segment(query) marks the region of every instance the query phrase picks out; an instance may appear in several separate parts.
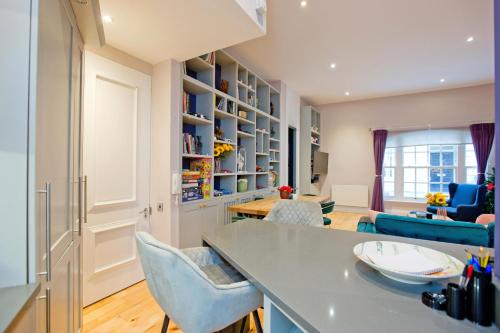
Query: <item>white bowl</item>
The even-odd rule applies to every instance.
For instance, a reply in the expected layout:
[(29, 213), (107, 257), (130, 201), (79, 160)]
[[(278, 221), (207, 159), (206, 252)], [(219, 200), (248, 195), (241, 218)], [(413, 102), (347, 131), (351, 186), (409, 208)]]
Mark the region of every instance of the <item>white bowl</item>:
[[(441, 252), (431, 249), (411, 244), (387, 241), (371, 241), (362, 243), (356, 245), (353, 249), (354, 254), (361, 260), (371, 267), (378, 271), (383, 275), (391, 279), (401, 282), (411, 284), (424, 284), (437, 281), (454, 278), (461, 275), (464, 268), (464, 264), (456, 258)], [(412, 249), (416, 250), (427, 258), (440, 265), (444, 268), (441, 272), (426, 275), (422, 274), (415, 274), (392, 270), (387, 269), (377, 265), (369, 259), (368, 254), (378, 255), (395, 255), (403, 253)]]

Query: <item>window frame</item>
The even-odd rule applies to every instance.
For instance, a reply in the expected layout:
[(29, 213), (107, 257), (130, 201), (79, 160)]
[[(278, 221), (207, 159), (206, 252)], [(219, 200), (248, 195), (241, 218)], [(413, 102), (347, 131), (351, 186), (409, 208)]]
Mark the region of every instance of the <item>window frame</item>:
[[(464, 143), (466, 144), (449, 144), (427, 145), (402, 146), (400, 147), (388, 147), (385, 149), (395, 149), (395, 156), (396, 165), (395, 167), (391, 166), (387, 168), (395, 168), (394, 173), (394, 196), (390, 196), (386, 194), (385, 189), (383, 195), (385, 200), (391, 201), (414, 202), (424, 202), (426, 198), (405, 197), (404, 192), (404, 175), (405, 169), (414, 169), (416, 174), (418, 168), (426, 168), (428, 176), (427, 186), (428, 192), (430, 189), (430, 184), (436, 184), (436, 182), (431, 182), (430, 175), (430, 170), (438, 168), (441, 169), (454, 169), (455, 175), (455, 181), (459, 183), (465, 183), (467, 180), (467, 169), (476, 168), (475, 166), (465, 166), (466, 158), (466, 146), (470, 144)], [(430, 146), (455, 146), (455, 166), (443, 166), (440, 160), (440, 167), (432, 167), (430, 164)], [(412, 166), (404, 166), (403, 163), (405, 147), (416, 147), (419, 146), (427, 146), (428, 164), (427, 166), (422, 166), (418, 165)], [(384, 178), (386, 165), (383, 165), (382, 174), (382, 182), (384, 188), (385, 186), (385, 182)], [(414, 181), (416, 182), (405, 182), (415, 184), (415, 194), (417, 184), (421, 184), (421, 182)], [(441, 178), (440, 184), (449, 184), (447, 183), (443, 183)], [(438, 151), (442, 152), (442, 148)]]

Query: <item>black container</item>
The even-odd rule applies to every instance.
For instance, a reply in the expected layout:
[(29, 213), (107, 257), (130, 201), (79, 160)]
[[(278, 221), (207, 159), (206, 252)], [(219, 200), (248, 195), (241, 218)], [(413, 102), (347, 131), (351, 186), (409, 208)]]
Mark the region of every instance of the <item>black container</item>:
[(433, 219), (433, 214), (431, 213), (426, 213), (426, 218), (429, 219)]
[(492, 283), (492, 274), (483, 272), (474, 271), (473, 275), (467, 287), (467, 311), (466, 315), (468, 319), (482, 326), (489, 326), (492, 324), (493, 310), (493, 299), (494, 291)]
[(448, 283), (446, 292), (447, 296), (447, 307), (446, 311), (449, 316), (456, 319), (462, 320), (465, 318), (466, 310), (466, 291), (457, 284), (455, 283)]

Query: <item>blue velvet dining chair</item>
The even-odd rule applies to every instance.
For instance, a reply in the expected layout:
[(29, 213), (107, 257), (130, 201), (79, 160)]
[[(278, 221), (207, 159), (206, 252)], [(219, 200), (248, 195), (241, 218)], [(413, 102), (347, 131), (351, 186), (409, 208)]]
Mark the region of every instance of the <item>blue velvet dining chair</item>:
[[(450, 196), (447, 202), (448, 206), (446, 207), (447, 215), (454, 220), (471, 222), (475, 222), (476, 218), (483, 213), (487, 189), (485, 185), (465, 184), (449, 183), (449, 194)], [(428, 206), (427, 211), (436, 215), (438, 207), (434, 206)]]
[(280, 200), (274, 206), (264, 219), (264, 220), (273, 222), (293, 224), (298, 224), (312, 226), (323, 226), (323, 219), (322, 210), (320, 204), (313, 202), (294, 200)]
[(161, 333), (166, 333), (171, 318), (185, 333), (204, 333), (220, 331), (243, 318), (243, 327), (248, 314), (252, 312), (256, 325), (257, 331), (263, 333), (257, 311), (263, 304), (263, 295), (249, 282), (231, 266), (224, 262), (216, 252), (209, 247), (190, 248), (181, 250), (162, 243), (146, 232), (137, 232), (136, 238), (139, 255), (149, 290), (165, 314), (163, 325)]

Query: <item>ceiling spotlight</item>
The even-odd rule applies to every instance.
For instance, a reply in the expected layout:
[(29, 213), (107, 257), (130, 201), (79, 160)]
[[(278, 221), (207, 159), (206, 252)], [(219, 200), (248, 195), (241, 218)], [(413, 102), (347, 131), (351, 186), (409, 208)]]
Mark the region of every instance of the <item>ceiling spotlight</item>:
[(476, 39), (472, 36), (470, 36), (465, 40), (469, 43), (470, 43), (474, 41)]
[(112, 23), (113, 21), (114, 20), (110, 17), (112, 16), (107, 15), (103, 15), (102, 17), (102, 21), (105, 23)]
[(335, 63), (331, 63), (330, 66), (331, 69), (335, 69), (336, 68), (336, 64)]
[(348, 91), (346, 91), (345, 94), (346, 96), (350, 96), (350, 92)]
[(446, 81), (445, 78), (441, 78), (440, 81), (442, 83), (444, 83)]
[(300, 3), (301, 8), (302, 7), (306, 7), (307, 5), (307, 1), (306, 0), (302, 0)]

